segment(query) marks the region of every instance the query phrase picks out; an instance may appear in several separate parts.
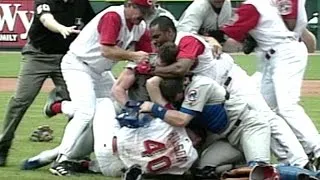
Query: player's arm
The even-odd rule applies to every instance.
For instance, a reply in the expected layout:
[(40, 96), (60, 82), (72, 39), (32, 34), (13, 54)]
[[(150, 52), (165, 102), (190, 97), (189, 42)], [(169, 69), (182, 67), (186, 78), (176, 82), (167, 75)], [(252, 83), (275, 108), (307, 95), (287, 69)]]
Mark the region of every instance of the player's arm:
[(140, 111), (144, 113), (147, 112), (151, 112), (154, 117), (157, 117), (163, 120), (172, 126), (183, 127), (187, 126), (188, 124), (194, 117), (197, 113), (197, 112), (189, 110), (191, 111), (188, 113), (176, 110), (169, 110), (166, 108), (156, 103), (145, 101), (140, 107), (141, 110)]
[(111, 59), (118, 61), (129, 60), (138, 61), (145, 58), (148, 58), (148, 53), (142, 51), (138, 51), (134, 52), (134, 51), (125, 50), (117, 46), (117, 38), (118, 38), (121, 27), (121, 17), (115, 12), (109, 12), (102, 16), (100, 20), (97, 28), (100, 35), (100, 40), (102, 56)]
[(147, 90), (151, 101), (154, 102), (163, 106), (166, 106), (168, 103), (168, 101), (162, 96), (161, 91), (159, 87), (162, 80), (162, 78), (158, 76), (152, 76), (154, 77), (149, 78), (146, 83), (146, 88)]
[(309, 29), (304, 29), (304, 30), (301, 37), (303, 42), (306, 44), (308, 51), (308, 53), (314, 53), (316, 49), (317, 44), (315, 35), (308, 30)]
[(204, 7), (201, 5), (204, 5), (196, 1), (193, 1), (184, 12), (180, 18), (178, 22), (177, 29), (179, 31), (188, 32), (192, 33), (197, 34), (200, 29), (207, 14), (206, 12), (208, 7)]
[[(234, 17), (238, 17), (230, 24), (226, 24), (221, 30), (226, 36), (231, 38), (239, 42), (243, 42), (243, 41), (246, 37), (249, 31), (255, 28), (258, 23), (260, 18), (260, 14), (254, 6), (250, 4), (243, 4), (237, 9), (236, 14), (238, 14)], [(226, 46), (227, 42), (225, 42)]]
[(203, 53), (205, 49), (205, 48), (204, 44), (194, 37), (192, 36), (186, 36), (181, 39), (178, 48), (177, 62), (174, 63), (170, 65), (162, 67), (158, 66), (155, 69), (154, 74), (163, 77), (176, 77), (178, 76), (183, 77), (186, 73), (190, 71), (190, 70), (195, 64), (197, 60), (197, 57)]
[(281, 1), (277, 4), (279, 12), (281, 15), (284, 22), (289, 30), (292, 31), (295, 29), (297, 20), (298, 8), (298, 0), (288, 0), (283, 2), (288, 2), (286, 3), (281, 3)]
[(123, 106), (125, 105), (125, 104), (129, 99), (127, 92), (127, 91), (134, 83), (136, 78), (135, 77), (135, 73), (133, 69), (126, 68), (125, 70), (121, 72), (121, 73), (114, 84), (111, 91), (112, 91), (112, 94), (117, 101)]
[(57, 33), (59, 33), (65, 38), (71, 34), (74, 33), (78, 33), (81, 31), (77, 30), (76, 31), (76, 26), (67, 27), (57, 22), (53, 15), (51, 11), (54, 5), (50, 3), (45, 0), (39, 0), (35, 2), (36, 8), (36, 18), (39, 18), (40, 21), (43, 25), (45, 27), (51, 31)]

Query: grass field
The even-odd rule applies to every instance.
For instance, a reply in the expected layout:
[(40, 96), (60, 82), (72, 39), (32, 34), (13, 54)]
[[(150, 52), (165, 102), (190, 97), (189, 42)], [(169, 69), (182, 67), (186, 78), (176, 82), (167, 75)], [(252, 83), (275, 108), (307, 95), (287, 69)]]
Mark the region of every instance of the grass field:
[[(8, 160), (8, 166), (0, 169), (0, 180), (4, 179), (9, 180), (17, 180), (21, 179), (26, 180), (31, 180), (64, 179), (60, 177), (55, 177), (48, 173), (48, 166), (35, 171), (20, 171), (19, 168), (21, 161), (28, 157), (32, 156), (43, 150), (44, 150), (54, 147), (59, 144), (62, 135), (66, 120), (62, 115), (51, 119), (45, 119), (42, 114), (42, 108), (45, 102), (46, 94), (41, 92), (24, 117), (16, 133), (16, 137)], [(0, 52), (0, 73), (0, 77), (16, 77), (19, 67), (20, 55), (15, 53), (4, 53)], [(52, 142), (46, 143), (41, 143), (31, 142), (28, 140), (29, 136), (36, 127), (43, 124), (48, 124), (55, 130), (54, 133), (55, 138)], [(315, 122), (319, 130), (320, 127), (320, 112), (319, 107), (320, 97), (302, 97), (302, 104), (306, 110), (306, 111)], [(320, 65), (320, 61), (319, 56), (310, 56), (309, 66), (306, 75), (306, 79), (320, 79), (320, 73), (319, 69)], [(255, 66), (254, 56), (236, 56), (235, 60), (251, 74), (254, 70)], [(12, 92), (0, 92), (0, 116), (0, 124), (2, 124), (6, 107)], [(114, 178), (108, 178), (98, 175), (86, 175), (82, 174), (77, 176), (67, 177), (66, 179), (101, 180), (99, 179), (110, 180)], [(118, 67), (114, 70), (115, 74), (122, 70)]]

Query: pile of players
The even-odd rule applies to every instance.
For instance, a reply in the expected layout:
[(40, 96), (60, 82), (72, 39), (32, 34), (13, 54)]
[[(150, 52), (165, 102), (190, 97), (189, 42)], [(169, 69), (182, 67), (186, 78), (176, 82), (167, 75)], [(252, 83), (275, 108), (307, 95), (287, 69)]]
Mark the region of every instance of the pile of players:
[[(272, 153), (276, 157), (279, 164), (271, 173), (254, 174), (250, 171), (250, 176), (258, 176), (258, 179), (277, 178), (284, 179), (289, 173), (293, 178), (303, 174), (316, 179), (316, 172), (320, 167), (320, 140), (317, 129), (299, 104), (300, 91), (309, 52), (314, 51), (315, 40), (306, 29), (306, 14), (303, 0), (272, 1), (248, 0), (242, 3), (232, 18), (230, 0), (195, 0), (186, 10), (177, 23), (171, 16), (161, 15), (162, 9), (151, 2), (143, 0), (129, 0), (125, 5), (108, 7), (97, 15), (83, 28), (78, 36), (71, 44), (61, 63), (61, 70), (71, 99), (63, 98), (63, 88), (57, 88), (52, 91), (45, 106), (45, 114), (49, 117), (62, 113), (68, 116), (70, 120), (67, 124), (61, 144), (56, 148), (42, 152), (38, 155), (23, 162), (22, 169), (27, 170), (39, 168), (51, 163), (50, 172), (63, 177), (74, 172), (94, 172), (109, 176), (122, 176), (126, 179), (138, 179), (142, 176), (160, 177), (160, 175), (177, 176), (188, 174), (197, 179), (220, 179), (221, 173), (225, 179), (229, 173), (222, 174), (239, 166), (256, 167), (270, 167)], [(253, 79), (225, 52), (240, 48), (245, 49), (247, 54), (255, 50), (259, 63), (259, 72)], [(130, 60), (115, 82), (110, 70), (117, 61)], [(95, 156), (95, 160), (86, 160), (92, 152)], [(152, 52), (157, 52), (156, 58), (152, 58)]]

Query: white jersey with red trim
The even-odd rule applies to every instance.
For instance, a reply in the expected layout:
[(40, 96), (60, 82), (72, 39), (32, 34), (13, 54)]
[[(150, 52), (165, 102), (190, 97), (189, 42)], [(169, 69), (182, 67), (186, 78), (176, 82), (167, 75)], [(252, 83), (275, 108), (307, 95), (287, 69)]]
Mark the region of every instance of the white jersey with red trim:
[(94, 17), (84, 28), (78, 36), (73, 42), (70, 46), (70, 49), (68, 53), (71, 53), (76, 56), (78, 60), (82, 61), (89, 65), (94, 71), (98, 73), (102, 73), (103, 71), (110, 70), (116, 61), (106, 58), (101, 55), (101, 51), (100, 37), (98, 30), (98, 25), (102, 16), (109, 12), (116, 12), (121, 18), (121, 28), (119, 34), (117, 38), (117, 44), (120, 48), (127, 49), (131, 43), (135, 41), (139, 41), (139, 40), (144, 33), (146, 29), (146, 25), (143, 20), (139, 25), (134, 25), (131, 32), (126, 25), (126, 22), (124, 14), (124, 6), (122, 5), (120, 6), (112, 6), (104, 10)]
[(252, 0), (248, 0), (243, 3), (246, 4), (250, 4), (254, 6), (260, 14), (260, 18), (258, 23), (256, 27), (253, 29), (249, 31), (250, 35), (257, 41), (258, 47), (259, 48), (264, 51), (267, 51), (274, 46), (280, 43), (292, 41), (292, 39), (295, 39), (295, 33), (288, 30), (278, 10), (278, 7), (273, 5), (273, 3), (269, 0), (270, 1)]
[(208, 77), (213, 79), (221, 85), (225, 82), (228, 72), (233, 66), (234, 64), (233, 58), (229, 55), (225, 53), (221, 54), (220, 58), (218, 59), (214, 58), (213, 54), (212, 53), (212, 47), (202, 38), (194, 34), (185, 32), (177, 32), (176, 41), (175, 39), (175, 44), (179, 47), (180, 40), (184, 37), (189, 36), (191, 36), (195, 38), (204, 44), (205, 48), (204, 52), (200, 55), (197, 58), (191, 70), (194, 74), (201, 75)]
[[(306, 27), (308, 22), (306, 8), (305, 10), (305, 5), (306, 1), (304, 0), (297, 0), (297, 14), (296, 25), (294, 31), (296, 34), (297, 38), (300, 38), (303, 32)], [(294, 0), (272, 0), (278, 7), (279, 11), (281, 15), (286, 15), (292, 13), (292, 11), (296, 8), (292, 7), (295, 5), (292, 1)]]
[(149, 174), (173, 174), (180, 175), (186, 172), (192, 165), (198, 156), (196, 149), (193, 146), (191, 141), (186, 132), (185, 128), (179, 127), (174, 127), (170, 125), (158, 118), (156, 118), (150, 121), (149, 127), (133, 128), (122, 127), (117, 134), (117, 139), (118, 153), (120, 158), (128, 168), (134, 164), (139, 164), (142, 168), (144, 173)]

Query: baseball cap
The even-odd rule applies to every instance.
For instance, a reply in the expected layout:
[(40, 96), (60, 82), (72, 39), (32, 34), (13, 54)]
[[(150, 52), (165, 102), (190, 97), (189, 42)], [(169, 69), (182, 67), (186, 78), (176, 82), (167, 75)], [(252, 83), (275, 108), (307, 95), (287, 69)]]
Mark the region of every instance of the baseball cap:
[(140, 10), (144, 16), (148, 17), (154, 13), (154, 5), (153, 0), (131, 0), (131, 3), (136, 5)]
[(153, 5), (153, 1), (151, 0), (131, 0), (132, 3), (138, 5), (143, 6), (147, 8), (151, 8)]

